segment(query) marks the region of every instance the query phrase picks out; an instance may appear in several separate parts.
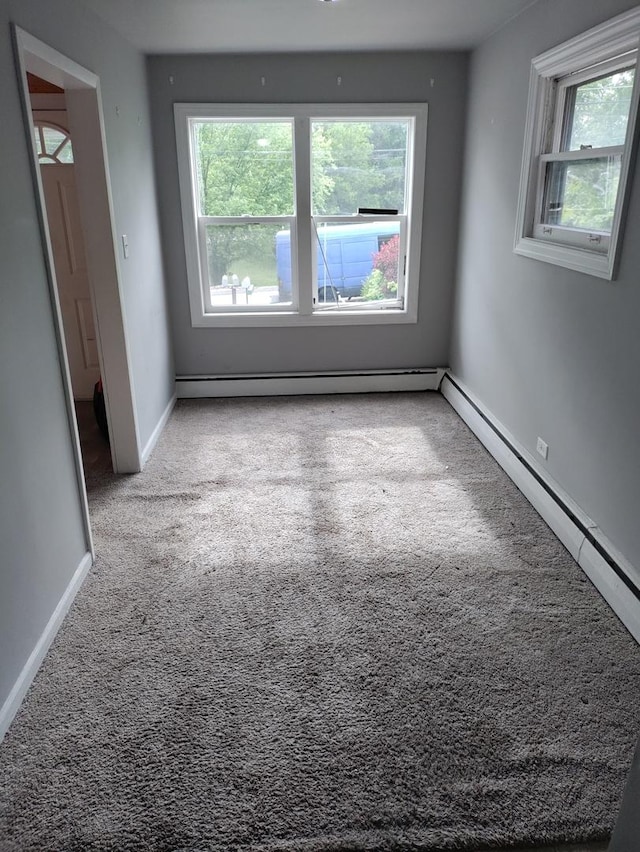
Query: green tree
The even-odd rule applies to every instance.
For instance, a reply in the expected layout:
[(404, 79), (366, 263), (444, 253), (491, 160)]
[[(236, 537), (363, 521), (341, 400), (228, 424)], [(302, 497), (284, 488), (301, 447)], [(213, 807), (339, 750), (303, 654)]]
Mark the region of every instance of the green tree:
[[(342, 121), (338, 122), (314, 122), (312, 147), (313, 153), (313, 212), (318, 215), (351, 215), (357, 211), (358, 206), (366, 206), (375, 188), (375, 175), (370, 169), (373, 147), (370, 140), (371, 130), (368, 123)], [(322, 186), (322, 180), (329, 191), (321, 198), (317, 197), (316, 192), (318, 185)], [(321, 162), (316, 153), (322, 143), (323, 155)]]
[(361, 296), (368, 301), (394, 298), (397, 293), (397, 283), (399, 271), (399, 235), (394, 235), (384, 243), (372, 257), (373, 267), (372, 271), (362, 284)]
[(395, 209), (404, 212), (405, 207), (406, 159), (407, 155), (408, 127), (407, 122), (395, 121), (377, 121), (372, 124), (372, 134), (371, 139), (373, 147), (372, 164), (377, 174), (378, 184), (377, 207)]
[(566, 169), (564, 180), (564, 201), (560, 225), (588, 230), (611, 231), (620, 175), (620, 158), (602, 158), (583, 161), (575, 165), (569, 165)]
[(634, 77), (634, 69), (629, 69), (600, 78), (569, 89), (569, 96), (574, 98), (574, 104), (570, 126), (568, 150), (579, 150), (581, 146), (596, 148), (623, 145), (625, 141)]
[(294, 209), (292, 128), (289, 123), (275, 122), (226, 122), (202, 122), (196, 125), (196, 143), (201, 213), (208, 216), (274, 216), (291, 215)]
[[(312, 142), (313, 154), (313, 212), (317, 215), (352, 215), (359, 207), (382, 208), (404, 210), (407, 128), (406, 121), (359, 121), (332, 120), (314, 122)], [(319, 197), (320, 187), (324, 194)]]

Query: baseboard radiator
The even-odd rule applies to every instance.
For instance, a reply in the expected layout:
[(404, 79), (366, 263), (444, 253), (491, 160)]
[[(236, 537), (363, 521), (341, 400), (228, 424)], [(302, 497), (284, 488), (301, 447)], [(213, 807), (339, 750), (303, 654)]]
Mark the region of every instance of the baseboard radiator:
[(456, 377), (447, 372), (442, 379), (441, 392), (545, 521), (577, 562), (634, 638), (640, 643), (640, 585), (637, 578), (640, 574), (606, 537), (595, 523), (547, 473), (536, 461), (484, 407)]
[(438, 390), (446, 368), (409, 368), (405, 369), (310, 372), (268, 374), (216, 376), (176, 376), (177, 398), (297, 395), (344, 393), (389, 392)]

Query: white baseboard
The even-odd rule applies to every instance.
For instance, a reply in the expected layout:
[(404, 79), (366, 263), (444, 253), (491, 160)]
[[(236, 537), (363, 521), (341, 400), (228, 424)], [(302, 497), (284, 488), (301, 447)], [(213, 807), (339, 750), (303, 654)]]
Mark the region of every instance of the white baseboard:
[(640, 642), (640, 599), (635, 579), (638, 573), (623, 555), (619, 553), (594, 522), (517, 441), (508, 431), (456, 377), (446, 374), (440, 391), (517, 486), (567, 549), (637, 642)]
[(81, 560), (61, 598), (5, 701), (0, 710), (0, 743), (6, 733), (28, 690), (80, 587), (93, 562), (92, 554), (88, 551)]
[[(578, 563), (583, 570), (637, 642), (640, 643), (640, 600), (632, 593), (628, 587), (589, 540), (585, 539)], [(633, 573), (630, 565), (623, 559), (619, 557), (617, 563), (626, 574)]]
[(346, 393), (414, 391), (437, 390), (446, 368), (421, 368), (372, 371), (341, 371), (318, 373), (271, 374), (248, 376), (178, 376), (176, 380), (178, 398), (297, 395)]
[(174, 408), (178, 395), (174, 393), (141, 453), (141, 469), (143, 469), (151, 454)]

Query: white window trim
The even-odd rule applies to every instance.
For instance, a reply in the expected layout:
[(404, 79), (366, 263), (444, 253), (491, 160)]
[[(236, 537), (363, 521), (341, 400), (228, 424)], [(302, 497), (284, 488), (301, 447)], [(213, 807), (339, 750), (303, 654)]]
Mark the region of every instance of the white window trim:
[(564, 239), (567, 243), (549, 242), (549, 235), (536, 225), (536, 206), (540, 188), (539, 160), (547, 151), (546, 138), (554, 110), (556, 80), (580, 69), (587, 69), (626, 52), (638, 49), (640, 38), (640, 7), (636, 7), (534, 58), (531, 69), (521, 177), (517, 211), (514, 251), (518, 254), (609, 280), (614, 278), (619, 258), (631, 184), (630, 172), (636, 149), (636, 123), (640, 93), (639, 68), (636, 73), (628, 120), (626, 141), (621, 166), (620, 185), (610, 238), (597, 240), (599, 233), (594, 231), (593, 250), (568, 245), (574, 238), (575, 230), (552, 226), (556, 239)]
[[(339, 325), (405, 324), (417, 322), (424, 193), (426, 164), (427, 103), (360, 104), (227, 104), (175, 103), (174, 110), (178, 166), (191, 319), (192, 327), (334, 326)], [(313, 295), (311, 286), (299, 287), (300, 270), (311, 270), (315, 257), (311, 240), (311, 228), (297, 227), (295, 241), (293, 235), (297, 223), (311, 220), (310, 155), (310, 124), (311, 120), (335, 118), (372, 119), (382, 118), (411, 118), (414, 122), (413, 139), (408, 148), (408, 177), (411, 190), (411, 215), (406, 235), (407, 251), (405, 278), (404, 308), (392, 310), (348, 307), (345, 311), (313, 310)], [(292, 257), (293, 282), (293, 306), (289, 309), (208, 313), (201, 278), (196, 201), (192, 185), (192, 152), (189, 131), (189, 119), (199, 117), (294, 119), (295, 128), (294, 147), (296, 214), (292, 227), (292, 246), (297, 246), (297, 254)]]

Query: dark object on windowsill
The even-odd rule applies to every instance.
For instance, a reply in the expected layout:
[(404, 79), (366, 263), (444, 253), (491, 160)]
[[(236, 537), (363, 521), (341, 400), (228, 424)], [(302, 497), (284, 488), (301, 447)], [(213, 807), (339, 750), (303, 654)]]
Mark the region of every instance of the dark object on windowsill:
[(398, 209), (384, 208), (378, 208), (358, 207), (358, 215), (398, 215)]
[(103, 388), (101, 379), (94, 385), (93, 402), (93, 406), (95, 418), (100, 431), (105, 440), (109, 443), (109, 436)]

